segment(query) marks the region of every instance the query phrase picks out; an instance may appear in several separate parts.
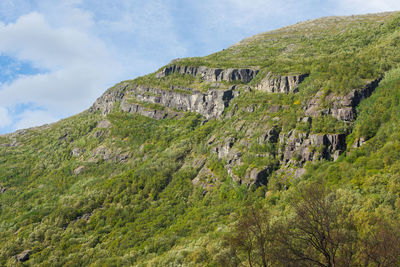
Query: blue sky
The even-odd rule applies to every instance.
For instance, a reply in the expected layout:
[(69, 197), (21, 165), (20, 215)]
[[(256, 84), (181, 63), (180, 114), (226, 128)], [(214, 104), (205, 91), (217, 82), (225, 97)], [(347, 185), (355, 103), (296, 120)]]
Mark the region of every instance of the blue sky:
[(55, 121), (80, 112), (88, 108), (107, 88), (120, 81), (134, 78), (154, 71), (175, 58), (206, 55), (223, 49), (249, 36), (305, 20), (325, 16), (373, 13), (385, 11), (400, 10), (400, 1), (396, 0), (285, 0), (205, 0), (199, 1), (185, 0), (117, 0), (111, 1), (97, 0), (0, 0), (0, 134)]

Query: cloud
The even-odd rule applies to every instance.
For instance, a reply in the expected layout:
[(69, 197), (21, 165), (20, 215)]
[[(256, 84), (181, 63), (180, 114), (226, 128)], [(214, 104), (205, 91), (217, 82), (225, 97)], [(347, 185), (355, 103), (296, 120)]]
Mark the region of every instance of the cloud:
[(10, 117), (7, 109), (3, 107), (0, 106), (0, 128), (2, 128), (8, 126), (12, 123), (11, 117)]
[(21, 0), (12, 1), (6, 0), (0, 2), (0, 53), (13, 59), (16, 63), (26, 62), (37, 72), (23, 75), (14, 73), (0, 81), (0, 105), (14, 111), (10, 117), (17, 128), (27, 123), (16, 123), (17, 119), (14, 114), (20, 113), (24, 110), (14, 110), (22, 104), (31, 103), (50, 112), (54, 117), (61, 118), (84, 110), (110, 86), (122, 80), (130, 79), (153, 71), (174, 58), (185, 55), (186, 51), (185, 43), (179, 39), (175, 29), (174, 20), (169, 8), (169, 3), (161, 0), (147, 1), (130, 1), (124, 0), (113, 2), (102, 0), (64, 0), (55, 2), (50, 0), (39, 0), (35, 1)]
[(0, 22), (0, 51), (9, 55), (13, 55), (17, 60), (30, 62), (35, 67), (44, 71), (35, 75), (21, 75), (15, 80), (9, 84), (3, 84), (0, 88), (0, 104), (9, 107), (22, 103), (33, 102), (37, 105), (45, 108), (60, 116), (81, 111), (89, 107), (92, 101), (101, 94), (110, 83), (119, 78), (121, 66), (116, 62), (101, 41), (87, 33), (74, 28), (64, 27), (55, 28), (49, 25), (43, 15), (36, 13), (31, 13), (20, 17), (15, 23), (4, 24)]

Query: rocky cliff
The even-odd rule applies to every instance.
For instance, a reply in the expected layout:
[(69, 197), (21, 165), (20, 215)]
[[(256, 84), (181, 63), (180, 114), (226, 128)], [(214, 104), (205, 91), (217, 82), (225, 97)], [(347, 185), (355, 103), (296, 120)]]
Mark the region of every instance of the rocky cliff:
[(255, 85), (255, 89), (272, 93), (294, 93), (298, 92), (298, 87), (301, 82), (309, 75), (307, 74), (292, 75), (284, 76), (279, 76), (273, 75), (270, 71), (261, 81), (256, 87)]
[[(336, 95), (331, 93), (324, 98), (322, 98), (324, 92), (320, 91), (308, 102), (305, 108), (305, 115), (315, 117), (322, 115), (331, 115), (336, 118), (340, 120), (349, 122), (355, 120), (357, 113), (356, 108), (360, 103), (364, 99), (370, 96), (379, 84), (382, 79), (377, 79), (373, 81), (368, 83), (364, 87), (352, 90), (348, 94), (344, 95)], [(324, 107), (323, 103), (329, 103), (329, 107)]]
[[(138, 113), (145, 116), (158, 119), (177, 116), (179, 115), (179, 111), (185, 111), (196, 112), (202, 115), (207, 119), (214, 118), (218, 118), (223, 112), (233, 98), (240, 93), (235, 90), (235, 86), (230, 87), (230, 89), (226, 90), (211, 89), (206, 92), (201, 92), (190, 88), (176, 87), (172, 86), (170, 90), (166, 90), (155, 88), (149, 86), (135, 85), (131, 85), (126, 83), (110, 89), (105, 92), (93, 105), (90, 109), (92, 111), (101, 111), (102, 114), (107, 114), (111, 111), (112, 107), (115, 102), (121, 102), (121, 110), (132, 113)], [(147, 105), (148, 103), (153, 104), (160, 105), (159, 108)]]
[[(268, 159), (272, 162), (279, 162), (279, 167), (273, 164), (248, 168), (244, 173), (237, 175), (234, 170), (243, 165), (243, 155), (247, 154), (251, 147), (249, 140), (255, 139), (254, 132), (265, 126), (255, 124), (242, 127), (237, 129), (246, 128), (245, 138), (239, 138), (228, 136), (222, 140), (210, 139), (208, 143), (211, 149), (224, 164), (225, 168), (230, 176), (238, 182), (257, 185), (266, 184), (270, 175), (276, 168), (286, 168), (290, 166), (301, 168), (307, 161), (336, 160), (346, 149), (346, 134), (330, 133), (313, 134), (297, 130), (284, 131), (279, 127), (274, 126), (265, 128), (263, 134), (257, 138), (260, 146), (272, 144), (278, 148), (274, 153), (257, 153), (254, 157), (264, 159)], [(91, 107), (91, 111), (100, 111), (104, 115), (111, 112), (115, 103), (119, 102), (121, 111), (140, 114), (154, 119), (179, 118), (186, 112), (195, 112), (202, 115), (207, 120), (214, 118), (220, 119), (232, 100), (237, 97), (244, 88), (233, 85), (226, 89), (209, 89), (205, 92), (180, 86), (172, 86), (167, 90), (146, 85), (139, 85), (128, 82), (124, 82), (106, 91)], [(323, 99), (321, 90), (303, 106), (305, 118), (298, 118), (298, 123), (311, 125), (314, 117), (325, 116), (330, 116), (346, 122), (354, 121), (356, 114), (356, 108), (362, 100), (370, 96), (379, 83), (378, 79), (361, 88), (353, 90), (349, 93), (341, 96), (330, 94)], [(220, 81), (226, 79), (230, 81), (250, 81), (258, 71), (247, 69), (222, 69), (173, 65), (165, 68), (156, 75), (160, 78), (175, 73), (197, 75), (208, 81)], [(269, 72), (263, 80), (253, 87), (248, 85), (246, 90), (250, 95), (252, 90), (263, 91), (270, 93), (297, 93), (299, 84), (308, 76), (306, 74), (289, 76), (274, 76)], [(238, 109), (235, 103), (233, 108), (226, 114), (225, 119), (233, 118)], [(255, 112), (256, 106), (246, 106), (245, 111), (251, 113)], [(271, 106), (268, 113), (275, 114), (281, 110)], [(206, 170), (202, 170), (202, 176), (210, 172)], [(199, 179), (194, 181), (204, 185)], [(326, 102), (331, 104), (327, 107)]]
[(162, 69), (162, 70), (156, 73), (156, 78), (161, 78), (169, 75), (175, 73), (183, 74), (187, 74), (199, 77), (203, 80), (208, 82), (227, 81), (227, 82), (238, 81), (245, 83), (249, 82), (257, 75), (258, 71), (257, 69), (243, 68), (229, 68), (225, 69), (219, 68), (209, 68), (204, 66), (198, 67), (188, 66), (172, 65)]

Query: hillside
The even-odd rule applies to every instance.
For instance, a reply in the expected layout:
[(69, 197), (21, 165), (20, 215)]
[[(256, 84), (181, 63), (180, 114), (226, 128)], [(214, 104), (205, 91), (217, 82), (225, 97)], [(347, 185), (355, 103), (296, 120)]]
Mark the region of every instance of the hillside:
[[(400, 168), (400, 12), (344, 17), (330, 17), (304, 22), (248, 38), (224, 50), (205, 57), (177, 59), (153, 73), (120, 83), (110, 88), (86, 111), (55, 123), (0, 136), (0, 266), (235, 266), (262, 265), (258, 248), (241, 246), (241, 234), (249, 223), (246, 219), (268, 214), (261, 221), (271, 223), (265, 243), (269, 266), (395, 266), (400, 264)], [(316, 201), (334, 213), (326, 217), (336, 222), (328, 225), (337, 232), (326, 240), (341, 240), (332, 250), (338, 261), (333, 265), (320, 250), (296, 239), (303, 231), (300, 226), (303, 204), (315, 203), (313, 196), (321, 196)], [(324, 218), (319, 208), (313, 218)], [(355, 236), (352, 240), (343, 240), (342, 236)], [(292, 262), (274, 257), (279, 254)], [(306, 254), (315, 261), (307, 261)]]

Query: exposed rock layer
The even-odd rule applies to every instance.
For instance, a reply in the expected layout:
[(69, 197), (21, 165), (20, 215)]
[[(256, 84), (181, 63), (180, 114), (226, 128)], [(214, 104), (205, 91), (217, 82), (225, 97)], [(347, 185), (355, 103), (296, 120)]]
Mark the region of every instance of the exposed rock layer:
[[(120, 101), (122, 110), (132, 113), (138, 113), (151, 118), (159, 119), (179, 116), (180, 113), (172, 110), (183, 111), (187, 111), (196, 112), (202, 115), (207, 119), (219, 117), (232, 99), (239, 93), (235, 91), (234, 86), (227, 90), (209, 90), (205, 92), (196, 91), (189, 88), (171, 87), (171, 90), (165, 90), (143, 86), (134, 86), (130, 88), (126, 85), (122, 84), (107, 91), (96, 101), (90, 109), (92, 111), (101, 111), (103, 115), (108, 114), (112, 109), (114, 103)], [(168, 109), (153, 109), (140, 104), (143, 103), (159, 104)]]
[(331, 160), (331, 159), (336, 160), (340, 154), (346, 150), (346, 134), (310, 134), (299, 132), (293, 130), (286, 134), (281, 134), (279, 138), (281, 144), (285, 144), (284, 148), (281, 151), (281, 162), (284, 166), (289, 163), (293, 163), (299, 165), (303, 165), (307, 161), (316, 161), (324, 159)]
[(321, 108), (323, 100), (321, 98), (323, 91), (318, 92), (307, 104), (305, 111), (305, 115), (316, 117), (322, 115), (331, 115), (336, 118), (343, 121), (354, 121), (356, 117), (356, 108), (360, 103), (364, 99), (370, 96), (379, 84), (381, 79), (377, 79), (369, 83), (362, 88), (357, 89), (353, 90), (345, 96), (337, 96), (332, 93), (325, 97), (325, 101), (332, 104), (329, 108)]
[(264, 91), (272, 93), (294, 93), (298, 92), (298, 87), (301, 82), (309, 75), (307, 74), (294, 75), (284, 76), (276, 76), (271, 73), (268, 73), (264, 79), (254, 88), (257, 90)]
[(171, 65), (156, 73), (156, 78), (161, 78), (169, 75), (175, 73), (184, 74), (188, 74), (199, 77), (204, 80), (209, 82), (226, 81), (240, 81), (246, 83), (250, 82), (257, 74), (258, 70), (254, 69), (244, 68), (229, 68), (225, 69), (219, 68), (210, 68), (203, 66), (197, 67), (189, 66)]

